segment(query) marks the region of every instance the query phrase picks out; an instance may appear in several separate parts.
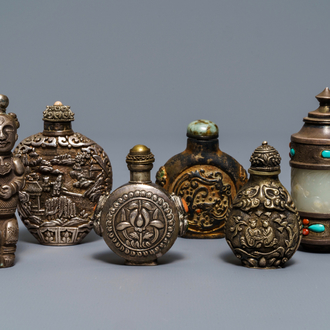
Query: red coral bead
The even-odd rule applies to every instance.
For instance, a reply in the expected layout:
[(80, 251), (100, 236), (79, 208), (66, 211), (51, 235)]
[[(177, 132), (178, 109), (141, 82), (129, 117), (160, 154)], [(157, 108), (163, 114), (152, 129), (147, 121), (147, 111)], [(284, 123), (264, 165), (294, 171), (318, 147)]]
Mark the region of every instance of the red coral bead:
[(304, 236), (307, 236), (309, 233), (309, 229), (305, 228), (304, 228), (302, 232)]
[(307, 219), (303, 219), (303, 221), (302, 221), (304, 225), (308, 225), (310, 221)]

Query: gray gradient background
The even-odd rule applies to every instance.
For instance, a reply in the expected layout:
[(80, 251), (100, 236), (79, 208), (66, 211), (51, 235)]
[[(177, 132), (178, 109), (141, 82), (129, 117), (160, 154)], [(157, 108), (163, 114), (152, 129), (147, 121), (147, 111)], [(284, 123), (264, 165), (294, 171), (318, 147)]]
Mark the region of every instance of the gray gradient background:
[[(186, 143), (185, 131), (188, 123), (201, 117), (218, 123), (220, 148), (233, 156), (247, 169), (252, 151), (265, 140), (278, 149), (282, 157), (281, 181), (286, 187), (290, 186), (289, 150), (288, 145), (291, 134), (300, 130), (303, 117), (318, 106), (314, 96), (329, 85), (329, 53), (330, 1), (233, 1), (62, 1), (26, 1), (12, 0), (2, 2), (0, 11), (1, 51), (0, 92), (11, 98), (8, 111), (17, 113), (20, 121), (19, 140), (42, 130), (42, 111), (59, 99), (76, 113), (73, 129), (97, 141), (107, 151), (113, 166), (115, 188), (127, 182), (129, 177), (125, 159), (129, 149), (138, 143), (146, 144), (156, 156), (153, 173), (173, 155), (184, 150)], [(297, 252), (285, 268), (280, 270), (251, 270), (240, 266), (224, 240), (178, 240), (168, 254), (161, 258), (159, 267), (128, 267), (92, 232), (80, 246), (59, 248), (40, 246), (21, 223), (16, 266), (0, 271), (0, 329), (7, 329), (249, 329), (329, 329), (329, 255)]]

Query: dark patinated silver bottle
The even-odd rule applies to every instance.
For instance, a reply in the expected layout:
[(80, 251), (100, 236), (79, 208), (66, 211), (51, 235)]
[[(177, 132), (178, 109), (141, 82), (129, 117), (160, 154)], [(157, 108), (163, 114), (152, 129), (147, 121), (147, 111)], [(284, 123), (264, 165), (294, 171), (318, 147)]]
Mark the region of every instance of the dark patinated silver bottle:
[(185, 206), (181, 199), (173, 194), (171, 195), (165, 190), (159, 186), (151, 182), (150, 177), (150, 171), (153, 167), (154, 157), (149, 148), (142, 145), (137, 145), (130, 150), (126, 160), (130, 173), (130, 181), (110, 194), (106, 194), (101, 197), (95, 212), (94, 225), (95, 231), (102, 236), (105, 241), (112, 251), (126, 260), (126, 264), (133, 265), (155, 265), (158, 258), (164, 254), (171, 248), (177, 237), (185, 232), (187, 225)]
[(94, 208), (102, 194), (110, 191), (112, 186), (112, 168), (108, 157), (102, 148), (93, 141), (83, 135), (72, 130), (71, 123), (74, 119), (74, 115), (69, 106), (65, 106), (59, 101), (52, 106), (48, 106), (43, 114), (44, 126), (44, 131), (31, 136), (22, 141), (15, 150), (15, 154), (23, 163), (26, 169), (25, 178), (25, 185), (19, 196), (19, 205), (18, 212), (24, 224), (32, 234), (41, 244), (52, 245), (72, 245), (80, 242), (90, 231), (93, 227), (92, 217)]
[(0, 268), (10, 267), (14, 265), (15, 258), (16, 244), (18, 240), (18, 236), (19, 230), (17, 220), (15, 214), (16, 208), (18, 201), (18, 194), (24, 183), (24, 168), (22, 162), (16, 157), (11, 152), (18, 137), (17, 134), (17, 128), (19, 127), (19, 123), (17, 117), (14, 113), (10, 113), (6, 114), (6, 108), (8, 107), (9, 103), (7, 96), (0, 94)]
[(227, 242), (235, 254), (241, 261), (244, 266), (255, 268), (277, 268), (283, 266), (292, 256), (299, 246), (302, 235), (302, 224), (297, 210), (288, 192), (280, 182), (278, 176), (280, 172), (280, 164), (281, 158), (277, 150), (264, 141), (260, 147), (256, 148), (250, 159), (251, 166), (249, 170), (250, 176), (249, 180), (239, 191), (233, 202), (233, 207), (226, 222), (226, 228), (225, 232)]

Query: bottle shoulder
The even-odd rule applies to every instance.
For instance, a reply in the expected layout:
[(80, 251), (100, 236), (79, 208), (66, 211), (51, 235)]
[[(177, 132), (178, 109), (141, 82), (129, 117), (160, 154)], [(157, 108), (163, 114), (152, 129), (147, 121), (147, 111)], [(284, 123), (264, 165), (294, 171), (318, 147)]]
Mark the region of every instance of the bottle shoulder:
[(246, 182), (247, 176), (246, 172), (242, 165), (234, 158), (226, 153), (219, 150), (216, 152), (204, 152), (194, 153), (186, 149), (186, 150), (170, 158), (158, 171), (156, 176), (157, 182), (163, 186), (167, 186), (174, 182), (177, 177), (188, 169), (196, 166), (203, 170), (212, 167), (216, 168), (223, 172), (227, 173), (235, 184), (239, 188)]

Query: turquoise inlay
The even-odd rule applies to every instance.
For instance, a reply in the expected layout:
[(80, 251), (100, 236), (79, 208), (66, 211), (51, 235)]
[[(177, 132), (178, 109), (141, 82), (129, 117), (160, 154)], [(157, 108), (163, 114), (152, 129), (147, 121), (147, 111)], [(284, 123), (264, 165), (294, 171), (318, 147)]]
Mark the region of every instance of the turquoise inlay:
[(295, 155), (295, 151), (292, 147), (290, 150), (290, 155), (293, 157)]
[(330, 150), (323, 150), (321, 154), (322, 157), (325, 158), (330, 158)]
[(319, 233), (324, 232), (325, 230), (325, 229), (324, 225), (320, 224), (313, 224), (311, 225), (307, 228), (314, 232)]
[(189, 124), (187, 128), (187, 135), (188, 137), (199, 138), (199, 137), (212, 139), (213, 138), (217, 138), (218, 136), (218, 128), (216, 124), (214, 122), (207, 120), (199, 119), (201, 120), (194, 121)]

